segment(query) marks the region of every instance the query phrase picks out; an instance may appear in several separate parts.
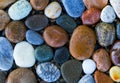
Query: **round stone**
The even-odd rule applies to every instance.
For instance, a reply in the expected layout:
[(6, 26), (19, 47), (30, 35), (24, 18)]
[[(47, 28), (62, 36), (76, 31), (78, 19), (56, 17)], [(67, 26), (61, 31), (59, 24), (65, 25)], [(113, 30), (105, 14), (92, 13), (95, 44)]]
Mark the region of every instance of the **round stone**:
[(32, 46), (32, 45), (25, 41), (23, 41), (21, 42), (16, 44), (16, 47), (15, 45), (13, 55), (16, 65), (18, 65), (20, 67), (32, 67), (35, 63), (34, 49)]
[(120, 39), (120, 22), (117, 22), (116, 27), (116, 34), (118, 39)]
[[(105, 9), (104, 7), (101, 13), (100, 17), (103, 22), (111, 23), (115, 20), (116, 16), (116, 15), (113, 8), (109, 5), (107, 5), (106, 7), (105, 5)], [(108, 12), (109, 12), (109, 13), (108, 14)]]
[(98, 40), (99, 44), (104, 47), (111, 45), (112, 45), (115, 39), (115, 27), (111, 24), (109, 24), (107, 23), (102, 22), (98, 24), (97, 23), (96, 27), (95, 27)]
[(7, 71), (12, 67), (13, 63), (13, 48), (11, 44), (6, 38), (2, 37), (0, 37), (0, 70), (5, 71)]
[(62, 64), (61, 69), (62, 76), (66, 82), (67, 83), (78, 83), (79, 80), (81, 76), (82, 70), (82, 66), (81, 62), (80, 62), (76, 60), (70, 60)]
[(20, 42), (24, 39), (26, 31), (26, 28), (22, 22), (18, 21), (14, 21), (10, 22), (6, 27), (5, 30), (5, 34), (8, 39), (9, 40), (14, 43), (16, 43)]
[(44, 12), (47, 17), (53, 19), (57, 18), (61, 15), (62, 11), (62, 9), (59, 3), (55, 1), (53, 2), (52, 2), (45, 8)]
[(98, 71), (97, 70), (94, 74), (95, 83), (115, 83), (113, 81), (109, 76), (102, 72)]
[[(49, 26), (44, 30), (43, 35), (43, 37), (47, 44), (51, 46), (52, 47), (60, 47), (64, 45), (68, 42), (68, 35), (66, 31), (60, 27), (56, 25), (51, 25), (53, 26)], [(53, 34), (54, 34), (54, 35), (53, 36)]]
[(70, 40), (70, 45), (69, 46), (70, 52), (73, 57), (78, 60), (83, 60), (89, 58), (92, 54), (94, 50), (96, 42), (96, 36), (93, 30), (88, 27), (84, 25), (80, 25), (82, 26), (78, 26), (74, 31)]
[(9, 23), (10, 19), (10, 18), (6, 12), (4, 10), (0, 10), (0, 31), (4, 29), (7, 24)]
[(83, 61), (82, 66), (83, 70), (85, 74), (91, 74), (95, 71), (96, 67), (96, 63), (91, 59), (87, 59)]
[(32, 9), (32, 8), (30, 4), (27, 0), (19, 0), (16, 2), (9, 8), (8, 13), (11, 19), (16, 20), (20, 20), (26, 17), (27, 15), (28, 17), (28, 15)]
[(41, 35), (38, 33), (34, 31), (30, 30), (29, 29), (26, 33), (26, 40), (30, 43), (34, 45), (40, 45), (44, 43), (44, 41)]
[(101, 49), (96, 50), (94, 54), (93, 55), (93, 60), (96, 62), (97, 68), (99, 71), (105, 72), (109, 70), (111, 66), (111, 60), (109, 55), (107, 51), (106, 50), (101, 48)]
[(120, 82), (120, 67), (116, 66), (115, 66), (111, 67), (111, 68), (109, 72), (110, 76), (111, 77), (113, 81), (118, 82)]
[(44, 10), (47, 5), (48, 5), (49, 1), (50, 0), (30, 0), (30, 2), (32, 6), (35, 10)]
[[(76, 18), (81, 16), (85, 9), (85, 7), (83, 1), (84, 0), (62, 0), (63, 5), (68, 15), (72, 17)], [(73, 5), (73, 3), (74, 3), (74, 4)]]
[(31, 70), (23, 68), (19, 68), (17, 69), (16, 69), (9, 73), (11, 74), (8, 75), (7, 82), (5, 83), (37, 83), (37, 82), (36, 78), (34, 74)]
[(36, 71), (37, 75), (43, 80), (47, 82), (54, 82), (60, 78), (60, 70), (53, 64), (49, 62), (44, 62), (46, 63), (42, 63), (37, 66)]
[(35, 59), (36, 57), (37, 61), (42, 62), (48, 61), (52, 59), (53, 57), (53, 52), (52, 48), (46, 45), (42, 45), (38, 47), (35, 49)]
[(48, 24), (48, 20), (46, 16), (42, 15), (34, 15), (29, 17), (28, 17), (25, 22), (25, 24), (29, 29), (37, 31), (44, 29)]
[(95, 8), (102, 9), (108, 4), (108, 0), (83, 0), (84, 3), (88, 10), (90, 8)]
[(62, 48), (58, 48), (55, 52), (54, 59), (55, 62), (61, 64), (68, 60), (70, 56), (70, 54), (67, 48), (65, 47), (60, 47)]
[(64, 15), (60, 16), (57, 20), (56, 18), (56, 23), (68, 32), (71, 33), (72, 33), (75, 28), (76, 28), (77, 24), (76, 23), (70, 16), (66, 15)]
[(93, 76), (89, 75), (84, 75), (79, 81), (78, 83), (95, 83)]
[(5, 83), (6, 81), (6, 76), (7, 76), (6, 72), (0, 71), (0, 83)]
[(88, 25), (92, 25), (96, 23), (100, 20), (100, 16), (101, 12), (99, 9), (95, 8), (91, 8), (87, 10), (83, 13), (81, 19), (82, 17), (82, 20), (83, 24)]

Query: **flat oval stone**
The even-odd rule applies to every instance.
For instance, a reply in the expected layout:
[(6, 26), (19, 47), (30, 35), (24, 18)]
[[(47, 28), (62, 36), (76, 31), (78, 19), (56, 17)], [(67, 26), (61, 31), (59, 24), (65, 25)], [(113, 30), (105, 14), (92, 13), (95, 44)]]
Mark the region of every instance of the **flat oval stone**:
[(100, 20), (100, 16), (101, 12), (99, 9), (95, 8), (91, 8), (87, 10), (83, 13), (81, 19), (82, 17), (82, 20), (83, 24), (88, 25), (92, 25), (96, 23)]
[(10, 17), (8, 15), (4, 10), (0, 10), (0, 31), (4, 29), (6, 25), (10, 22)]
[(3, 71), (7, 71), (12, 67), (13, 63), (13, 48), (11, 44), (6, 38), (2, 37), (0, 37), (0, 69)]
[[(23, 68), (19, 68), (17, 69), (16, 69), (9, 73), (11, 74), (8, 75), (7, 82), (5, 83), (37, 83), (37, 82), (36, 78), (34, 74), (31, 70)], [(29, 79), (29, 80), (28, 81), (28, 79)]]
[(112, 62), (114, 63), (114, 65), (120, 66), (120, 41), (116, 41), (118, 42), (115, 42), (111, 49), (110, 53)]
[(111, 67), (111, 68), (109, 72), (110, 76), (111, 77), (113, 81), (118, 82), (120, 82), (120, 67), (116, 66), (115, 66)]
[(53, 52), (52, 48), (46, 45), (42, 45), (38, 47), (35, 49), (35, 59), (36, 57), (37, 61), (42, 62), (48, 61), (52, 59), (53, 57)]
[(120, 19), (120, 11), (119, 13), (120, 9), (120, 5), (118, 4), (120, 4), (120, 0), (110, 0), (110, 4), (111, 4), (115, 12)]
[(96, 71), (94, 75), (95, 83), (114, 83), (112, 79), (107, 75), (106, 74), (99, 71)]
[(44, 29), (48, 24), (48, 20), (46, 16), (42, 15), (34, 15), (32, 16), (27, 18), (25, 22), (25, 24), (29, 29), (37, 31)]
[[(60, 27), (56, 25), (51, 25), (53, 26), (49, 26), (44, 30), (43, 35), (43, 37), (47, 44), (52, 47), (60, 47), (66, 44), (68, 40), (68, 35), (66, 31)], [(54, 35), (53, 36), (53, 34), (54, 34)]]
[(120, 23), (119, 21), (116, 25), (116, 34), (118, 39), (120, 39)]
[(109, 70), (111, 66), (111, 60), (109, 55), (107, 51), (106, 50), (101, 48), (101, 49), (96, 50), (94, 54), (93, 55), (93, 59), (96, 63), (97, 65), (97, 69), (100, 71), (105, 72)]
[(62, 11), (62, 9), (59, 3), (55, 1), (53, 2), (52, 2), (45, 8), (44, 12), (47, 17), (53, 19), (57, 18), (61, 15)]
[(38, 33), (34, 31), (30, 30), (29, 29), (26, 33), (26, 40), (30, 43), (34, 45), (40, 45), (44, 43), (44, 41), (41, 35)]
[(54, 64), (49, 62), (44, 62), (46, 63), (42, 63), (37, 66), (36, 71), (37, 75), (43, 80), (47, 82), (54, 82), (60, 78), (60, 71)]
[(85, 59), (82, 64), (82, 67), (85, 74), (91, 74), (95, 71), (96, 67), (96, 63), (91, 59)]
[(96, 37), (94, 31), (88, 27), (84, 25), (80, 25), (82, 26), (78, 26), (74, 31), (70, 40), (70, 45), (69, 46), (70, 52), (73, 57), (78, 60), (83, 60), (89, 58), (92, 54), (94, 50), (96, 42)]
[(5, 83), (6, 81), (6, 76), (7, 76), (6, 72), (0, 71), (0, 83)]
[(61, 64), (68, 60), (70, 56), (70, 54), (67, 48), (65, 47), (60, 47), (62, 48), (58, 48), (55, 52), (54, 59), (55, 62)]
[[(20, 67), (32, 67), (35, 63), (34, 49), (32, 45), (25, 41), (23, 41), (21, 42), (16, 44), (16, 47), (15, 45), (13, 55), (16, 65), (18, 65)], [(26, 50), (26, 48), (27, 48), (27, 49)]]
[(17, 0), (0, 0), (0, 9), (5, 9), (7, 7), (11, 4), (15, 2)]
[(78, 83), (95, 83), (93, 76), (89, 75), (84, 75), (79, 81)]
[(64, 15), (60, 16), (57, 20), (56, 18), (56, 23), (68, 32), (71, 33), (72, 33), (75, 28), (76, 28), (77, 24), (76, 23), (70, 16), (66, 15)]
[(103, 22), (98, 24), (97, 23), (96, 27), (95, 27), (98, 40), (99, 44), (104, 47), (111, 45), (112, 45), (115, 39), (115, 27), (111, 24), (105, 23)]
[(20, 20), (26, 17), (27, 15), (28, 17), (28, 15), (32, 9), (32, 7), (28, 1), (26, 0), (20, 0), (16, 2), (9, 8), (8, 13), (11, 19), (16, 20)]
[[(116, 15), (113, 8), (109, 5), (108, 5), (104, 7), (101, 13), (100, 17), (103, 22), (111, 23), (115, 20), (116, 16)], [(108, 14), (108, 12), (109, 12), (109, 13)]]
[(70, 60), (62, 64), (61, 69), (62, 76), (66, 82), (67, 83), (78, 83), (79, 80), (81, 76), (82, 70), (82, 66), (81, 62), (80, 62), (76, 60)]
[[(63, 5), (66, 11), (69, 16), (74, 17), (76, 18), (81, 16), (85, 9), (85, 7), (83, 1), (84, 0), (62, 0)], [(73, 5), (73, 3), (74, 3), (74, 4)]]
[(49, 1), (50, 0), (30, 0), (30, 2), (32, 6), (35, 10), (44, 10), (47, 5), (48, 5)]
[(5, 30), (5, 34), (8, 39), (9, 40), (14, 43), (16, 43), (20, 42), (25, 38), (26, 28), (22, 22), (18, 21), (14, 21), (10, 22), (6, 27)]
[(108, 0), (83, 0), (84, 3), (88, 10), (90, 8), (95, 8), (102, 9), (108, 4)]

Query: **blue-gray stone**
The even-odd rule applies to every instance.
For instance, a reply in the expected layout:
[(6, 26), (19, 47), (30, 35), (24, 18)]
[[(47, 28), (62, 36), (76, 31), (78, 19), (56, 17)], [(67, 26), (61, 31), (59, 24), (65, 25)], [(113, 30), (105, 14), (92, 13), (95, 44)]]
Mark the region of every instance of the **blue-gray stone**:
[[(79, 81), (78, 83), (95, 83), (94, 78), (90, 75), (84, 75)], [(102, 80), (102, 79), (101, 78), (101, 80)]]
[(66, 15), (63, 15), (59, 17), (56, 21), (56, 23), (68, 32), (71, 33), (73, 32), (77, 25), (76, 23), (70, 16)]
[(0, 83), (7, 83), (5, 82), (6, 80), (7, 73), (2, 71), (0, 71)]
[(67, 48), (66, 47), (62, 47), (58, 49), (55, 51), (54, 61), (60, 64), (61, 64), (68, 60), (70, 56), (70, 54)]
[(117, 38), (120, 39), (120, 23), (117, 23), (117, 26), (116, 33), (117, 31), (116, 35), (117, 33)]
[(60, 71), (53, 63), (49, 62), (44, 62), (46, 63), (42, 63), (37, 66), (36, 71), (37, 75), (43, 80), (47, 82), (54, 82), (60, 78)]
[(68, 14), (69, 15), (72, 17), (80, 17), (84, 11), (85, 10), (85, 6), (83, 2), (83, 0), (62, 0), (63, 6), (64, 6), (66, 11)]
[(34, 31), (30, 30), (29, 29), (26, 33), (26, 40), (30, 43), (34, 45), (40, 45), (44, 43), (44, 41), (41, 35), (38, 33)]
[(42, 62), (48, 61), (52, 59), (53, 57), (53, 52), (52, 48), (47, 45), (42, 45), (38, 47), (35, 49), (35, 59), (36, 57), (37, 61)]
[(2, 37), (0, 37), (0, 69), (4, 71), (6, 71), (10, 69), (12, 67), (13, 63), (13, 48), (11, 44), (6, 38)]

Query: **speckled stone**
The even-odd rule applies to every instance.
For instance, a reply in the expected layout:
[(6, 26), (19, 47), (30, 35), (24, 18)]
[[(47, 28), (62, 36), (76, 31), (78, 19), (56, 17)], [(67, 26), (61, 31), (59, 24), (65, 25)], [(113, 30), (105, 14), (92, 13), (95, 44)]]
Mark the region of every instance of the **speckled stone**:
[(13, 63), (13, 48), (11, 44), (6, 38), (2, 37), (0, 37), (0, 69), (3, 71), (7, 71), (12, 67)]
[(60, 70), (53, 64), (49, 62), (44, 62), (46, 63), (42, 63), (37, 66), (36, 71), (37, 75), (43, 80), (47, 82), (54, 82), (60, 78)]
[(80, 62), (76, 60), (70, 60), (62, 64), (61, 69), (62, 76), (66, 82), (67, 83), (77, 83), (79, 80), (81, 76), (82, 69), (82, 65), (81, 62)]
[(42, 15), (34, 15), (29, 17), (28, 17), (25, 22), (25, 24), (29, 29), (37, 31), (44, 29), (48, 24), (48, 20), (46, 16)]
[(6, 78), (7, 74), (6, 72), (0, 71), (0, 83), (5, 83), (6, 82)]
[(98, 24), (97, 24), (95, 28), (96, 29), (96, 33), (99, 44), (104, 47), (111, 45), (112, 45), (115, 39), (115, 27), (111, 24), (106, 23), (102, 22)]
[[(80, 17), (85, 9), (85, 7), (83, 1), (84, 0), (62, 0), (63, 5), (68, 15), (72, 16), (70, 17), (76, 17), (74, 18), (79, 17)], [(73, 3), (74, 3), (74, 4), (73, 5)]]
[(32, 9), (32, 7), (28, 1), (26, 0), (19, 0), (16, 2), (9, 8), (8, 13), (11, 19), (16, 20), (20, 20), (26, 17), (27, 15), (28, 17), (28, 15)]
[(42, 62), (48, 61), (52, 59), (53, 57), (53, 52), (52, 48), (47, 45), (42, 45), (38, 47), (35, 49), (35, 59), (36, 57), (37, 61)]
[(16, 69), (9, 73), (11, 74), (8, 75), (7, 82), (5, 83), (37, 83), (37, 82), (36, 78), (34, 74), (31, 70), (23, 68), (19, 68), (17, 69)]
[(116, 34), (118, 39), (120, 39), (120, 23), (119, 21), (116, 25)]
[(10, 22), (6, 27), (5, 30), (5, 34), (8, 39), (9, 40), (14, 43), (16, 43), (20, 42), (25, 38), (26, 28), (22, 22), (18, 21), (14, 21)]
[(77, 24), (76, 23), (70, 16), (66, 15), (64, 15), (60, 16), (57, 20), (56, 18), (56, 23), (68, 32), (71, 33), (72, 33), (75, 28), (76, 28)]
[(44, 41), (41, 35), (38, 33), (34, 31), (30, 30), (29, 29), (26, 33), (26, 40), (30, 43), (34, 45), (40, 45), (44, 43)]

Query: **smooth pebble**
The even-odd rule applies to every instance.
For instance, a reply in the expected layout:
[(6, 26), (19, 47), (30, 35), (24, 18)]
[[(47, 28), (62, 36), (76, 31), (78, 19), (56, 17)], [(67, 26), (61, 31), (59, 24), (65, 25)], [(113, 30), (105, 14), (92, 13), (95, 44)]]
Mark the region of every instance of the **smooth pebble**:
[(0, 83), (5, 83), (6, 82), (6, 78), (7, 74), (6, 72), (0, 71)]
[(120, 22), (117, 22), (116, 27), (116, 34), (118, 39), (120, 39)]

